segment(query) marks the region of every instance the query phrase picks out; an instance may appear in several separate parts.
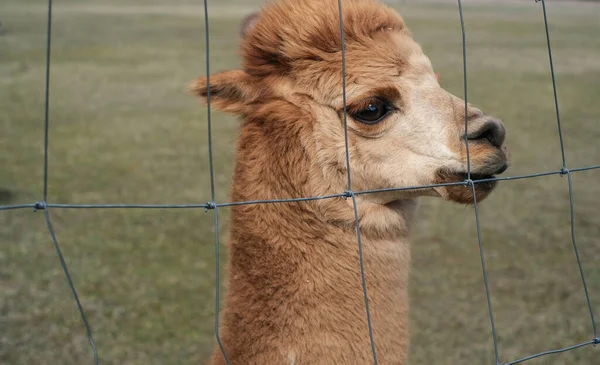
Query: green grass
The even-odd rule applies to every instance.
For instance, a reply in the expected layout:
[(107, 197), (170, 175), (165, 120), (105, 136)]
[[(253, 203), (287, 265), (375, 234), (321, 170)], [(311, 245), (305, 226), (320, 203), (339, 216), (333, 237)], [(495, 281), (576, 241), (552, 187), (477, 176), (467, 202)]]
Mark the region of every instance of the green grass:
[[(57, 1), (53, 21), (50, 122), (49, 201), (57, 203), (203, 203), (210, 200), (206, 110), (185, 92), (188, 82), (205, 72), (203, 6), (188, 0), (170, 2), (130, 0), (122, 2)], [(89, 320), (103, 364), (201, 364), (212, 350), (214, 318), (214, 216), (201, 210), (53, 210), (49, 213)], [(480, 206), (482, 232), (502, 361), (592, 339), (591, 324), (571, 242), (567, 177), (555, 176), (501, 183), (496, 193)], [(507, 176), (560, 169), (561, 160), (541, 8), (532, 1), (517, 5), (465, 4), (468, 51), (469, 101), (504, 119), (512, 163)], [(482, 275), (473, 209), (425, 198), (413, 242), (414, 262), (411, 279), (411, 364), (494, 364), (493, 347)], [(90, 346), (40, 211), (0, 211), (0, 364), (92, 364)], [(32, 203), (42, 198), (44, 64), (45, 50), (45, 2), (8, 0), (0, 5), (5, 32), (0, 38), (0, 204)], [(548, 4), (567, 162), (569, 167), (600, 164), (600, 35), (600, 4)], [(462, 96), (462, 58), (459, 17), (454, 5), (398, 4), (408, 24), (431, 58), (447, 89)], [(594, 309), (600, 317), (600, 170), (573, 174), (576, 232)], [(211, 57), (213, 71), (237, 67), (238, 28), (242, 17), (258, 2), (228, 0), (211, 6)], [(214, 113), (215, 175), (218, 201), (227, 201), (237, 121), (220, 113)], [(532, 361), (527, 364), (598, 364), (598, 348), (589, 347)], [(221, 240), (227, 240), (228, 211), (222, 209)]]

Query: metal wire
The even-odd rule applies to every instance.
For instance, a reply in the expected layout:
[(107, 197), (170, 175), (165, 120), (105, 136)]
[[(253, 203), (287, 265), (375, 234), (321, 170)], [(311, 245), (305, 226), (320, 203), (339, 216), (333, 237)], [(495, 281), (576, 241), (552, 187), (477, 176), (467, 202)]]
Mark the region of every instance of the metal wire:
[(550, 39), (546, 8), (545, 1), (543, 0), (535, 0), (536, 2), (541, 1), (542, 5), (546, 38), (547, 40), (547, 47), (552, 81), (554, 100), (556, 117), (561, 150), (562, 163), (562, 167), (566, 169), (566, 160), (565, 156), (563, 136), (560, 117), (559, 107), (557, 93), (556, 83), (553, 60), (551, 43)]
[(572, 182), (572, 173), (600, 169), (600, 165), (596, 165), (576, 168), (567, 168), (563, 135), (558, 102), (556, 81), (545, 0), (534, 0), (542, 3), (542, 7), (550, 67), (558, 132), (561, 151), (562, 166), (560, 170), (516, 176), (475, 180), (471, 180), (471, 167), (468, 137), (468, 94), (466, 34), (462, 2), (458, 0), (462, 40), (464, 94), (465, 108), (465, 137), (468, 170), (467, 179), (461, 182), (408, 187), (352, 191), (346, 103), (346, 66), (344, 26), (341, 0), (338, 3), (341, 43), (342, 67), (343, 115), (347, 176), (347, 192), (322, 196), (216, 203), (215, 194), (210, 96), (210, 55), (208, 9), (207, 0), (204, 0), (204, 11), (206, 51), (208, 142), (211, 195), (211, 201), (203, 204), (60, 204), (47, 202), (48, 192), (49, 122), (51, 42), (52, 20), (52, 0), (48, 0), (44, 120), (44, 134), (43, 199), (37, 203), (0, 206), (0, 210), (13, 210), (24, 209), (43, 210), (46, 224), (68, 284), (70, 288), (86, 330), (96, 365), (99, 360), (90, 325), (72, 280), (57, 239), (49, 214), (50, 208), (63, 209), (202, 209), (214, 211), (215, 237), (215, 295), (215, 335), (226, 364), (230, 363), (219, 335), (220, 289), (219, 221), (218, 208), (257, 204), (276, 204), (338, 198), (352, 199), (355, 219), (361, 276), (369, 335), (374, 364), (378, 364), (373, 333), (363, 258), (363, 252), (356, 196), (383, 192), (428, 189), (445, 186), (470, 186), (473, 194), (478, 243), (494, 344), (496, 364), (500, 365), (498, 346), (487, 273), (475, 186), (480, 183), (526, 179), (556, 175), (567, 176), (569, 191), (570, 221), (571, 239), (587, 301), (593, 333), (593, 340), (568, 347), (543, 352), (505, 363), (502, 365), (513, 365), (543, 356), (565, 352), (586, 346), (600, 344), (593, 309), (577, 244), (574, 217), (574, 196)]
[(211, 99), (210, 80), (210, 47), (209, 30), (208, 7), (208, 0), (203, 0), (204, 6), (205, 40), (206, 70), (207, 105), (208, 143), (209, 163), (211, 198), (211, 202), (207, 203), (205, 207), (206, 212), (210, 209), (214, 209), (215, 229), (215, 297), (215, 336), (223, 357), (227, 365), (231, 365), (220, 337), (219, 327), (220, 305), (220, 283), (219, 244), (219, 228), (218, 209), (215, 203), (215, 195), (214, 172), (213, 160), (212, 137)]
[(49, 114), (50, 92), (50, 71), (51, 49), (52, 11), (53, 7), (52, 0), (48, 0), (46, 51), (45, 99), (44, 116), (44, 164), (43, 169), (44, 173), (43, 178), (43, 201), (34, 204), (34, 210), (43, 209), (45, 220), (62, 268), (76, 303), (79, 312), (86, 330), (88, 339), (92, 348), (94, 364), (98, 365), (99, 361), (98, 354), (92, 334), (91, 328), (89, 324), (82, 304), (81, 303), (66, 264), (52, 225), (47, 205), (48, 187), (48, 173), (49, 139)]
[(561, 353), (576, 349), (582, 347), (590, 345), (597, 345), (600, 341), (596, 337), (596, 339), (583, 343), (568, 347), (560, 349), (552, 350), (543, 352), (533, 355), (516, 360), (505, 363), (502, 365), (511, 365), (520, 363), (537, 358), (548, 355)]
[(352, 192), (351, 177), (351, 173), (348, 136), (347, 116), (346, 71), (345, 46), (345, 35), (343, 17), (342, 1), (338, 0), (339, 24), (340, 28), (341, 46), (342, 85), (343, 107), (343, 117), (345, 144), (346, 161), (347, 171), (347, 186), (346, 197), (352, 197), (355, 220), (355, 224), (357, 236), (357, 240), (359, 255), (359, 263), (365, 306), (369, 337), (374, 365), (378, 364), (377, 355), (373, 333), (366, 280), (363, 259), (363, 248), (360, 229), (359, 218), (355, 194)]
[(463, 12), (462, 1), (458, 0), (458, 7), (461, 27), (462, 43), (463, 65), (464, 105), (465, 123), (465, 133), (464, 137), (465, 141), (467, 158), (467, 178), (466, 183), (471, 187), (472, 191), (478, 243), (484, 283), (493, 339), (496, 364), (500, 365), (497, 337), (489, 287), (489, 283), (486, 269), (479, 214), (476, 194), (475, 185), (471, 179), (471, 165), (469, 149), (468, 126), (468, 88), (467, 65), (467, 57), (466, 34), (464, 22), (464, 16)]
[(597, 338), (597, 331), (595, 319), (593, 310), (585, 277), (584, 272), (577, 245), (576, 240), (575, 228), (574, 223), (574, 208), (573, 193), (571, 173), (568, 170), (566, 171), (568, 180), (569, 192), (570, 213), (571, 237), (572, 243), (578, 266), (580, 274), (586, 297), (586, 299), (590, 315), (593, 333), (594, 338)]
[(481, 263), (488, 309), (491, 325), (493, 340), (496, 364), (498, 365), (500, 364), (498, 347), (497, 340), (497, 336), (492, 306), (489, 286), (489, 282), (486, 268), (484, 252), (479, 215), (477, 200), (476, 194), (475, 185), (471, 183), (472, 192), (474, 201), (474, 210), (476, 222), (477, 236)]
[(461, 28), (462, 42), (463, 71), (464, 104), (465, 131), (464, 136), (466, 148), (467, 160), (467, 181), (471, 181), (471, 166), (469, 146), (468, 139), (468, 98), (467, 65), (466, 39), (466, 35), (463, 12), (462, 5), (462, 1), (458, 0), (458, 4), (460, 21)]
[(214, 206), (214, 211), (215, 240), (215, 281), (217, 284), (215, 287), (215, 305), (216, 309), (215, 320), (215, 336), (221, 352), (227, 365), (230, 365), (230, 362), (219, 334), (219, 325), (220, 303), (220, 273), (219, 234), (219, 224), (218, 207)]
[[(210, 209), (209, 203), (195, 204), (68, 204), (48, 203), (45, 205), (51, 208), (66, 209)], [(346, 193), (309, 197), (260, 200), (239, 201), (219, 203), (214, 204), (218, 207), (226, 207), (247, 205), (288, 203), (321, 200), (344, 197), (348, 197)], [(388, 188), (354, 191), (354, 195), (362, 195), (386, 192), (393, 192), (430, 189), (438, 187), (459, 186), (463, 186), (471, 184), (467, 179), (461, 182), (432, 184), (419, 186), (395, 188)], [(499, 181), (512, 181), (563, 174), (562, 170), (553, 171), (522, 175), (474, 180), (471, 182), (476, 185), (478, 184)], [(0, 206), (0, 210), (10, 210), (31, 208), (35, 208), (38, 203), (31, 204), (11, 205)], [(600, 169), (600, 165), (591, 166), (569, 169), (570, 174), (578, 172), (588, 171)]]
[(86, 329), (88, 339), (92, 348), (94, 361), (94, 365), (98, 365), (99, 359), (97, 349), (92, 334), (91, 328), (88, 322), (85, 312), (81, 303), (69, 272), (61, 250), (53, 228), (49, 214), (49, 210), (46, 206), (44, 209), (44, 214), (48, 229), (50, 234), (62, 268), (72, 293), (82, 320)]
[(10, 205), (0, 206), (0, 211), (5, 210), (15, 210), (29, 208), (34, 208), (35, 206), (35, 204), (24, 204), (20, 205)]
[(586, 299), (591, 319), (593, 331), (593, 337), (597, 339), (597, 330), (592, 306), (581, 260), (579, 254), (576, 239), (574, 217), (574, 206), (573, 191), (571, 179), (571, 174), (569, 170), (566, 166), (565, 151), (563, 138), (557, 93), (556, 81), (553, 61), (552, 52), (547, 15), (545, 0), (541, 0), (547, 44), (552, 83), (554, 100), (561, 152), (562, 160), (562, 174), (566, 174), (568, 179), (570, 214), (570, 223), (572, 243), (576, 257), (584, 289), (586, 295)]
[(570, 172), (573, 173), (573, 172), (586, 171), (592, 170), (600, 168), (600, 165), (594, 165), (596, 166), (591, 166), (578, 168), (574, 168), (570, 169)]
[(50, 92), (50, 75), (51, 53), (51, 42), (52, 20), (52, 11), (53, 7), (52, 0), (48, 0), (46, 47), (46, 58), (45, 81), (45, 90), (44, 113), (44, 154), (43, 177), (43, 201), (47, 201), (48, 179), (48, 153), (49, 131), (49, 114)]

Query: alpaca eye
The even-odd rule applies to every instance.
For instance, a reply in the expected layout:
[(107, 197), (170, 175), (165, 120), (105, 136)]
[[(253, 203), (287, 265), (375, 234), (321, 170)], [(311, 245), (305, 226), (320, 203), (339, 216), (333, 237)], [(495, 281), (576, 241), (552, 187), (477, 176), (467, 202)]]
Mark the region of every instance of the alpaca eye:
[(367, 124), (375, 124), (383, 120), (389, 113), (392, 110), (388, 104), (381, 100), (375, 99), (368, 104), (366, 108), (352, 114), (352, 117), (360, 122)]

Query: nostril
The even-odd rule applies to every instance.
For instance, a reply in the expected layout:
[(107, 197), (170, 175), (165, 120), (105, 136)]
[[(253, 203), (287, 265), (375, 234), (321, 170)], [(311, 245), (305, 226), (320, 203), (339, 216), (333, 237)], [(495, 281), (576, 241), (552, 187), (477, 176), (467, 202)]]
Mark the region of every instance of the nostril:
[(500, 122), (491, 120), (485, 122), (480, 128), (476, 129), (469, 133), (468, 140), (486, 140), (494, 146), (497, 147), (501, 147), (504, 141), (505, 135), (505, 131), (503, 126)]
[(496, 143), (494, 143), (496, 139), (495, 136), (496, 134), (495, 129), (497, 128), (493, 127), (488, 129), (483, 133), (482, 134), (480, 138), (482, 139), (486, 139), (487, 140), (494, 145), (496, 145)]

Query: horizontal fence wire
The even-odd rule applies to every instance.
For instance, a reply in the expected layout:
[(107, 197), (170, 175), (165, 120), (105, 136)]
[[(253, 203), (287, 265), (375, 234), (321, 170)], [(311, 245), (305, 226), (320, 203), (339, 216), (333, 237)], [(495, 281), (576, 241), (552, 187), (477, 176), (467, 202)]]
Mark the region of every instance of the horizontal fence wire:
[[(215, 262), (216, 266), (215, 279), (215, 336), (226, 363), (230, 364), (225, 347), (220, 338), (219, 331), (220, 300), (219, 221), (218, 209), (222, 208), (246, 205), (305, 202), (337, 198), (352, 199), (355, 218), (359, 258), (359, 262), (369, 337), (374, 364), (377, 365), (376, 340), (373, 335), (373, 330), (370, 315), (368, 294), (364, 268), (358, 210), (356, 200), (357, 195), (373, 194), (386, 192), (420, 190), (448, 186), (463, 186), (471, 188), (474, 199), (474, 209), (477, 232), (477, 237), (493, 338), (496, 365), (513, 365), (544, 356), (561, 353), (587, 346), (600, 344), (593, 309), (577, 244), (574, 217), (574, 203), (572, 181), (572, 174), (600, 169), (600, 165), (596, 165), (574, 168), (567, 168), (565, 148), (560, 115), (555, 73), (545, 0), (534, 0), (541, 3), (546, 37), (561, 157), (561, 169), (524, 175), (471, 180), (471, 171), (468, 136), (468, 119), (465, 114), (465, 138), (468, 168), (466, 180), (460, 182), (424, 185), (419, 186), (352, 191), (351, 170), (348, 135), (346, 101), (346, 74), (345, 43), (342, 0), (338, 0), (339, 20), (341, 38), (343, 113), (345, 140), (347, 175), (347, 190), (341, 193), (320, 196), (227, 202), (219, 203), (215, 201), (215, 193), (210, 96), (210, 55), (208, 9), (208, 2), (204, 0), (204, 12), (206, 52), (208, 143), (211, 202), (192, 204), (70, 204), (48, 203), (48, 181), (50, 81), (52, 19), (52, 0), (48, 1), (44, 120), (43, 200), (29, 204), (7, 205), (0, 205), (0, 210), (19, 210), (24, 209), (43, 210), (45, 220), (61, 266), (86, 330), (93, 354), (93, 363), (97, 365), (99, 361), (98, 353), (85, 312), (74, 285), (50, 219), (50, 209), (201, 209), (214, 211), (215, 245)], [(498, 346), (485, 260), (479, 213), (475, 190), (477, 184), (484, 183), (539, 178), (553, 175), (568, 176), (571, 240), (586, 297), (591, 323), (592, 340), (560, 349), (550, 350), (507, 362), (501, 362)], [(457, 0), (461, 27), (463, 64), (463, 79), (465, 112), (468, 107), (467, 49), (465, 25), (462, 1)]]
[[(503, 177), (499, 177), (469, 181), (465, 180), (460, 182), (433, 184), (409, 187), (387, 188), (352, 191), (356, 195), (362, 195), (389, 192), (410, 191), (452, 186), (470, 186), (471, 183), (476, 185), (483, 183), (521, 180), (556, 175), (564, 175), (567, 173), (563, 170), (557, 170), (555, 171), (543, 172), (531, 174)], [(62, 209), (206, 209), (211, 209), (211, 203), (186, 204), (95, 204), (75, 203), (71, 204), (51, 203), (44, 204), (46, 207)], [(215, 201), (214, 206), (219, 207), (228, 207), (246, 205), (288, 203), (322, 200), (347, 197), (347, 192), (320, 196), (306, 197), (273, 199), (240, 201), (226, 202), (220, 203)], [(43, 209), (40, 201), (36, 203), (13, 205), (0, 205), (0, 210), (29, 209)], [(569, 169), (568, 172), (573, 173), (600, 169), (600, 165)]]
[(600, 344), (600, 339), (596, 338), (590, 341), (571, 346), (559, 349), (546, 351), (533, 355), (529, 356), (516, 360), (504, 363), (503, 365), (510, 365), (522, 363), (533, 359), (548, 355), (562, 353), (573, 350), (583, 347), (591, 345), (596, 345)]

